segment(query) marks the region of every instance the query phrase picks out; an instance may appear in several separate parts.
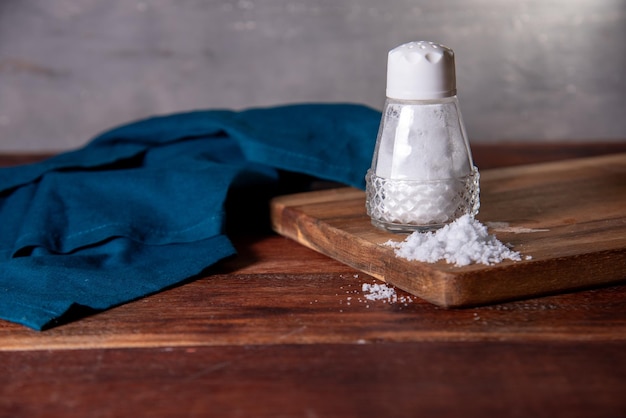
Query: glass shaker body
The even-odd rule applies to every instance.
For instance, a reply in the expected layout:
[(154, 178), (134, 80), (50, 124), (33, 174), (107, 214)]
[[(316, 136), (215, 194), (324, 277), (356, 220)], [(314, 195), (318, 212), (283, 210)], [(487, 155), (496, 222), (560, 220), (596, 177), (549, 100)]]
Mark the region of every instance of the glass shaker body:
[(479, 208), (479, 172), (474, 166), (456, 95), (432, 100), (404, 100), (387, 98), (382, 116), (371, 167), (366, 176), (366, 209), (374, 226), (393, 232), (406, 232), (437, 229), (465, 214), (475, 215)]

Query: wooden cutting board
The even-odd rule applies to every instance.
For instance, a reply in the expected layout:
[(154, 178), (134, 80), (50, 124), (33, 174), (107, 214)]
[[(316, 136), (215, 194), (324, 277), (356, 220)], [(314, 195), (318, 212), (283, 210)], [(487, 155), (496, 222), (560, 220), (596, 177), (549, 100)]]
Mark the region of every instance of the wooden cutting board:
[(626, 153), (607, 156), (490, 170), (481, 172), (481, 209), (477, 217), (501, 241), (510, 245), (522, 254), (522, 261), (507, 261), (491, 266), (480, 264), (458, 267), (445, 262), (427, 263), (397, 258), (392, 248), (382, 244), (389, 240), (402, 241), (407, 235), (387, 233), (373, 227), (366, 213), (364, 192), (349, 187), (277, 197), (271, 203), (272, 224), (275, 231), (304, 245), (368, 274), (442, 307), (461, 307), (493, 303), (591, 287), (626, 281)]

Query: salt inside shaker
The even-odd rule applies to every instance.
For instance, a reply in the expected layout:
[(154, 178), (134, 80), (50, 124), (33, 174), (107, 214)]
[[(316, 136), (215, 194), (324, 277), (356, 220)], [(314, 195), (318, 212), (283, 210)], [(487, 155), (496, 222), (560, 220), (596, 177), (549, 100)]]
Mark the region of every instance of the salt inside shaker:
[(477, 215), (479, 207), (479, 173), (474, 165), (456, 94), (456, 85), (454, 52), (449, 48), (437, 43), (420, 41), (400, 45), (388, 53), (386, 97), (371, 167), (366, 174), (366, 209), (374, 226), (392, 232), (404, 232), (432, 230), (439, 228), (465, 214)]

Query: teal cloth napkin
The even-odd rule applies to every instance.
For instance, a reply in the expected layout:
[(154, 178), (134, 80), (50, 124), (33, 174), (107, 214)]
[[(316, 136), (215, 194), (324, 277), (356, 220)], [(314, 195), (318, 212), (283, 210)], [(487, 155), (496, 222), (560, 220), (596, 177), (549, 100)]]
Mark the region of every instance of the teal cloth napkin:
[[(225, 233), (228, 200), (239, 190), (276, 190), (283, 172), (292, 172), (363, 188), (365, 171), (370, 167), (380, 115), (377, 111), (357, 104), (299, 104), (241, 111), (213, 110), (191, 112), (151, 118), (116, 128), (95, 138), (84, 147), (35, 164), (0, 169), (0, 318), (40, 330), (133, 300), (193, 278), (218, 261), (236, 253)], [(237, 205), (258, 206), (259, 193), (240, 193)]]

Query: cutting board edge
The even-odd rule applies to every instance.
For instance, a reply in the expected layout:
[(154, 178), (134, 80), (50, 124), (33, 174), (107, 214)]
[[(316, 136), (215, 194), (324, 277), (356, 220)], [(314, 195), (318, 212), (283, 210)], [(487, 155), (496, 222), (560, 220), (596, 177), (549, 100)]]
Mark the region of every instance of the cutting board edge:
[(516, 175), (530, 171), (535, 172), (550, 173), (571, 170), (573, 163), (577, 168), (590, 167), (596, 167), (618, 163), (623, 163), (626, 159), (626, 152), (601, 155), (569, 159), (543, 162), (488, 169), (481, 172), (481, 180), (487, 180), (492, 181), (497, 180), (503, 177), (507, 177), (512, 173), (516, 173)]
[[(307, 231), (311, 230), (307, 223), (316, 223), (315, 228), (330, 234), (342, 234), (342, 232), (323, 222), (299, 217), (300, 224), (288, 223), (292, 228), (284, 228), (285, 223), (278, 222), (272, 226), (276, 232), (313, 250), (343, 263), (388, 284), (392, 285), (441, 308), (456, 309), (490, 305), (588, 289), (600, 286), (608, 286), (626, 282), (626, 277), (614, 277), (608, 273), (598, 277), (597, 272), (603, 270), (596, 265), (602, 258), (612, 258), (613, 262), (617, 259), (626, 272), (626, 249), (597, 251), (574, 257), (574, 263), (572, 257), (512, 262), (489, 266), (478, 273), (452, 269), (443, 271), (431, 264), (395, 258), (392, 248), (384, 249), (380, 245), (360, 238), (362, 245), (378, 247), (374, 250), (385, 254), (381, 260), (382, 265), (377, 269), (365, 266), (346, 256), (340, 257), (325, 250), (323, 243), (319, 243)], [(526, 290), (521, 295), (515, 281), (537, 276), (541, 277), (558, 268), (560, 273), (580, 274), (580, 270), (586, 268), (594, 273), (593, 279), (581, 279), (564, 286), (561, 281), (551, 281), (549, 273), (544, 287)], [(428, 275), (430, 279), (419, 282), (419, 274)], [(291, 208), (283, 208), (280, 212), (285, 212), (298, 211)], [(424, 283), (430, 283), (429, 289), (421, 289)], [(498, 281), (505, 276), (506, 280)], [(517, 289), (510, 292), (506, 289)], [(337, 237), (329, 236), (331, 240)]]
[[(454, 270), (442, 271), (431, 265), (413, 262), (396, 258), (393, 249), (349, 234), (322, 221), (307, 216), (295, 207), (284, 206), (285, 199), (276, 199), (271, 206), (271, 221), (273, 230), (279, 234), (293, 240), (306, 247), (339, 261), (376, 279), (393, 285), (431, 303), (444, 308), (453, 307), (449, 296), (451, 287), (458, 287), (457, 278), (461, 274)], [(341, 251), (349, 247), (335, 244), (346, 240), (353, 241), (358, 239), (358, 248), (368, 249), (380, 257), (367, 264), (360, 263), (356, 257), (348, 252), (339, 255), (326, 249), (331, 248)], [(407, 266), (412, 270), (410, 275), (400, 274), (398, 269)], [(324, 241), (332, 241), (334, 245), (324, 245)]]
[[(434, 305), (447, 309), (464, 308), (494, 304), (614, 284), (626, 281), (626, 277), (614, 277), (609, 274), (598, 276), (598, 272), (603, 272), (602, 260), (611, 258), (613, 262), (618, 261), (626, 272), (626, 249), (604, 250), (569, 257), (513, 262), (508, 262), (487, 267), (477, 272), (451, 268), (440, 269), (434, 265), (396, 258), (391, 248), (349, 234), (325, 222), (308, 216), (295, 206), (288, 206), (292, 201), (289, 195), (273, 201), (271, 207), (271, 220), (274, 231), (307, 247), (382, 281), (395, 286)], [(340, 255), (325, 249), (342, 247), (335, 245), (326, 245), (318, 240), (337, 242), (355, 239), (359, 241), (357, 246), (368, 248), (380, 257), (379, 264), (364, 265), (349, 253)], [(580, 276), (580, 271), (586, 269), (590, 271), (584, 278), (565, 286), (561, 281), (550, 284), (550, 277), (546, 278), (547, 283), (536, 289), (528, 289), (520, 294), (517, 280), (546, 276), (546, 272), (554, 272)], [(303, 198), (310, 203), (316, 203), (326, 195), (317, 192), (315, 196), (296, 196), (299, 201)], [(421, 279), (421, 275), (427, 275), (428, 279)], [(498, 283), (500, 277), (508, 278)]]
[[(454, 278), (462, 282), (462, 292), (456, 293), (450, 307), (465, 307), (482, 306), (546, 296), (626, 283), (626, 249), (613, 249), (596, 251), (578, 255), (558, 258), (524, 261), (503, 265), (497, 264), (477, 272), (464, 272)], [(604, 260), (609, 260), (618, 267), (617, 271), (623, 271), (621, 275), (615, 273), (616, 269), (605, 268)], [(541, 287), (532, 287), (533, 281), (537, 277), (544, 278)], [(564, 274), (572, 278), (566, 285), (557, 277)], [(497, 281), (503, 276), (507, 280)], [(520, 294), (520, 288), (526, 289)], [(481, 299), (475, 296), (481, 294)], [(526, 283), (519, 284), (525, 279)]]

